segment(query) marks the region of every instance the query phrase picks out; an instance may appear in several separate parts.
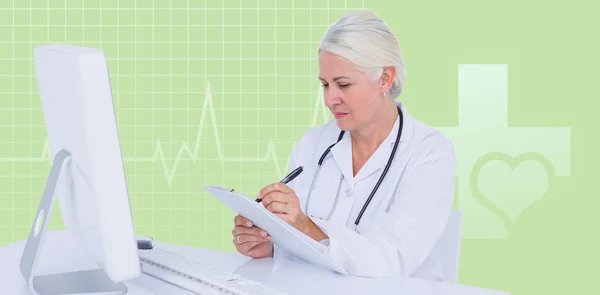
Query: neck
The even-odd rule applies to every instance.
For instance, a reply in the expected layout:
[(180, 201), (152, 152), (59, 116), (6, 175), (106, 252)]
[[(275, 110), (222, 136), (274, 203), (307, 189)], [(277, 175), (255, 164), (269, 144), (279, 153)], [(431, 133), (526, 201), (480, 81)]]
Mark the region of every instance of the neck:
[(398, 116), (397, 107), (394, 100), (386, 100), (381, 107), (381, 111), (377, 112), (374, 119), (370, 124), (351, 132), (351, 134), (353, 149), (357, 154), (366, 155), (371, 155), (381, 144), (388, 136), (391, 131)]

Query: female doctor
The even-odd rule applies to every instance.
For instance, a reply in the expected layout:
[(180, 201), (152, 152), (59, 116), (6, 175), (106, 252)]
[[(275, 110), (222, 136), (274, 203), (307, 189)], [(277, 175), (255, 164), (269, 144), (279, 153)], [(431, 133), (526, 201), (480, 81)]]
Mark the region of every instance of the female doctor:
[[(266, 208), (305, 234), (327, 246), (326, 255), (352, 275), (371, 277), (408, 276), (443, 281), (437, 242), (445, 228), (452, 207), (456, 164), (453, 144), (439, 132), (411, 116), (404, 105), (395, 101), (402, 91), (404, 83), (404, 70), (402, 57), (396, 37), (382, 20), (369, 11), (359, 11), (345, 16), (330, 27), (321, 42), (318, 50), (319, 79), (323, 87), (325, 104), (336, 119), (323, 125), (308, 130), (294, 147), (290, 159), (290, 168), (304, 167), (303, 173), (288, 184), (274, 183), (266, 186), (257, 194)], [(267, 232), (253, 225), (252, 221), (237, 215), (234, 220), (233, 242), (240, 253), (254, 258), (271, 257), (281, 250), (270, 242)]]

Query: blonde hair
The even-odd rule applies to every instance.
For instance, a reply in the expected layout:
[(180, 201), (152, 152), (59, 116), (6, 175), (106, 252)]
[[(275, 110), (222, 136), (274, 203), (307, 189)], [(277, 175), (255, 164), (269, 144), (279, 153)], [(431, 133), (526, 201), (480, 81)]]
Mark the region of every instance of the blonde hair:
[(360, 10), (355, 12), (347, 14), (332, 24), (325, 34), (318, 48), (319, 52), (323, 50), (342, 57), (348, 60), (355, 65), (357, 69), (365, 73), (375, 82), (380, 78), (384, 67), (393, 66), (396, 70), (396, 74), (392, 85), (389, 92), (392, 99), (396, 99), (402, 92), (405, 80), (405, 73), (404, 64), (399, 44), (395, 35), (383, 20), (374, 13), (367, 10)]

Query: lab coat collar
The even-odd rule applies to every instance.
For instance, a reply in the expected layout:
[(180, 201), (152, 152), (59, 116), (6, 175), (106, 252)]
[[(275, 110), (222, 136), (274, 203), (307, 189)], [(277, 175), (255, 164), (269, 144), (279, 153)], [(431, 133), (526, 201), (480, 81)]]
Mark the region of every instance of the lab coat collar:
[[(358, 182), (379, 170), (384, 168), (391, 154), (396, 139), (399, 126), (399, 117), (397, 117), (394, 126), (387, 137), (363, 166), (355, 177), (353, 176), (352, 161), (352, 148), (350, 132), (345, 132), (343, 139), (330, 150), (337, 164), (345, 178), (352, 187)], [(399, 146), (393, 159), (396, 159), (403, 149), (403, 142), (407, 142), (411, 134), (412, 124), (412, 118), (410, 117), (406, 108), (401, 102), (395, 102), (401, 108), (403, 115), (403, 128)]]

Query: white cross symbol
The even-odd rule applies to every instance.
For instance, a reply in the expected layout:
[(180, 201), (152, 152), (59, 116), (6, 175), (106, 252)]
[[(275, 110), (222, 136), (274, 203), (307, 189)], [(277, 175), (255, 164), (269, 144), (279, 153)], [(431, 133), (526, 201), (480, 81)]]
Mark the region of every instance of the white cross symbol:
[[(454, 143), (458, 164), (457, 175), (458, 209), (463, 212), (463, 237), (469, 239), (503, 239), (507, 237), (508, 230), (518, 215), (541, 196), (546, 189), (546, 183), (538, 180), (518, 188), (522, 192), (518, 194), (506, 194), (514, 188), (502, 186), (504, 180), (496, 177), (509, 164), (514, 169), (529, 160), (537, 161), (538, 172), (543, 170), (538, 168), (540, 163), (546, 171), (551, 182), (553, 176), (570, 176), (571, 150), (570, 127), (508, 127), (508, 65), (473, 65), (459, 65), (459, 126), (451, 128), (438, 128)], [(477, 176), (483, 176), (484, 166), (490, 166), (496, 159), (506, 166), (496, 165), (491, 171), (495, 175), (491, 178), (487, 168), (486, 179), (477, 180)], [(499, 192), (492, 198), (483, 194), (484, 186), (495, 187), (491, 192)], [(522, 194), (530, 184), (540, 191), (537, 196), (528, 193)], [(520, 175), (521, 182), (525, 177)]]

